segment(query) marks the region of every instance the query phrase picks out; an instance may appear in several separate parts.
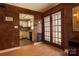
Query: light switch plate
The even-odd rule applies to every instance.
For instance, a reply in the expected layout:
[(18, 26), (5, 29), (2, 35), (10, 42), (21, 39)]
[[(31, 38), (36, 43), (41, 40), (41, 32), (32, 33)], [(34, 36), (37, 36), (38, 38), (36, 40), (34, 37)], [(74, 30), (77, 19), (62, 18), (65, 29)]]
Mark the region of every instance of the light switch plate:
[(14, 26), (14, 28), (18, 28), (18, 26)]

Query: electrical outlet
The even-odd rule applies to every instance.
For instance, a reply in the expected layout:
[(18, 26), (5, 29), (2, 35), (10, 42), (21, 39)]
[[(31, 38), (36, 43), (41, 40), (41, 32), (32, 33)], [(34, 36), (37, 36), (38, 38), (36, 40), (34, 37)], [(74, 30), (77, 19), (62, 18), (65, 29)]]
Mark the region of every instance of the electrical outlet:
[(13, 27), (17, 29), (18, 27), (19, 26), (15, 26)]

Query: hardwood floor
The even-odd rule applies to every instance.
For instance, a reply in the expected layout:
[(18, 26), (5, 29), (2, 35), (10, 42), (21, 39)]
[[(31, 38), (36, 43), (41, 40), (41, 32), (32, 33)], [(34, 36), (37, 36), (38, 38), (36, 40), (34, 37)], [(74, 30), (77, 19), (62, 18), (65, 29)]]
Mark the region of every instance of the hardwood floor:
[(28, 39), (20, 39), (20, 46), (28, 45), (34, 43)]
[(20, 49), (13, 51), (4, 53), (0, 53), (0, 56), (61, 56), (65, 55), (64, 51), (60, 49), (46, 44), (42, 43), (40, 44), (36, 44), (38, 45), (34, 44), (36, 45), (32, 44), (24, 46), (23, 45)]

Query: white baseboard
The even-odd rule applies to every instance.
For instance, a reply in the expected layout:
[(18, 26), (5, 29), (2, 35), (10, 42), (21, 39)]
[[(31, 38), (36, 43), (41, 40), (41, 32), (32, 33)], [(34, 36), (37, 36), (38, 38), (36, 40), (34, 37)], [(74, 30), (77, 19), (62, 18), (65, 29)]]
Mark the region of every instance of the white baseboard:
[(65, 49), (64, 52), (67, 53), (70, 51), (67, 49)]
[(43, 43), (41, 42), (38, 42), (34, 43), (34, 45), (37, 45)]
[[(16, 47), (12, 48), (3, 50), (0, 50), (0, 53), (3, 53), (12, 51), (22, 48), (20, 47)], [(34, 43), (34, 45), (37, 45), (43, 43), (41, 42), (38, 42)]]
[(12, 51), (22, 48), (20, 47), (16, 47), (12, 48), (3, 50), (0, 50), (0, 53), (3, 53)]

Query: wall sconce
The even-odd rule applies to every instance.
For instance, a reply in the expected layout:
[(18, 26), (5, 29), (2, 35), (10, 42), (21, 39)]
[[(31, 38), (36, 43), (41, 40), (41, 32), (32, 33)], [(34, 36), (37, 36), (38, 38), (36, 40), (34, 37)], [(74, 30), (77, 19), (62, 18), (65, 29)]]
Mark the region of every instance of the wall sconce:
[(40, 20), (38, 23), (40, 24)]
[(79, 22), (79, 12), (77, 10), (77, 12), (73, 14), (73, 17), (77, 20), (75, 21)]
[(77, 7), (72, 8), (72, 15), (73, 27), (73, 31), (79, 31), (79, 6), (75, 6)]
[(78, 15), (75, 13), (74, 12), (73, 17), (76, 17)]

